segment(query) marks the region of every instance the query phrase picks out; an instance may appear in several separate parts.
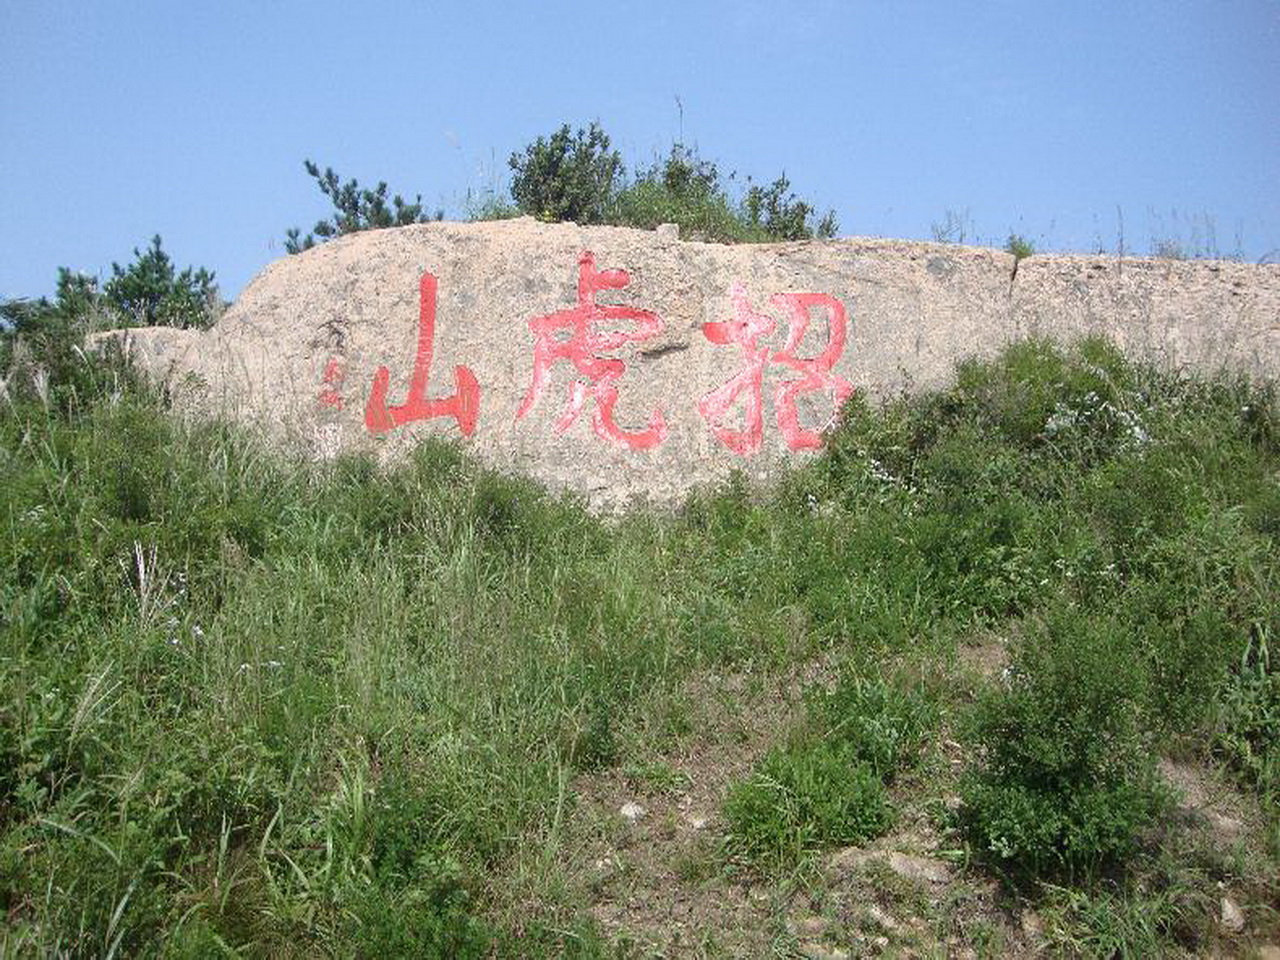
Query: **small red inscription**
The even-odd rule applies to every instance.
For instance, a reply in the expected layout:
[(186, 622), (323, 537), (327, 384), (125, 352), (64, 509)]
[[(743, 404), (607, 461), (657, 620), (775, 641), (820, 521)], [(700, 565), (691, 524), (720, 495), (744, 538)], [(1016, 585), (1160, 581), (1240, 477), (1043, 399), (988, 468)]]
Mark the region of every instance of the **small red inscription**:
[(365, 410), (365, 422), (368, 429), (376, 433), (386, 432), (410, 422), (450, 416), (455, 418), (463, 434), (469, 437), (474, 431), (479, 409), (480, 391), (478, 382), (470, 369), (460, 364), (454, 368), (455, 393), (445, 398), (427, 399), (432, 358), (436, 307), (437, 281), (434, 275), (425, 272), (420, 281), (420, 303), (417, 347), (413, 371), (406, 402), (388, 407), (386, 401), (390, 377), (389, 368), (379, 367), (374, 376), (371, 393)]
[(342, 410), (345, 402), (340, 390), (345, 379), (345, 375), (336, 357), (331, 357), (327, 362), (323, 373), (322, 380), (326, 387), (319, 395), (319, 402)]
[[(596, 297), (600, 290), (625, 288), (631, 281), (625, 269), (596, 271), (594, 254), (585, 250), (579, 257), (577, 306), (529, 320), (529, 329), (536, 335), (531, 383), (515, 418), (524, 418), (544, 392), (551, 367), (561, 359), (571, 361), (583, 378), (572, 383), (564, 409), (554, 428), (561, 434), (575, 422), (588, 398), (595, 400), (593, 423), (596, 436), (631, 450), (647, 450), (663, 442), (668, 429), (660, 407), (651, 413), (647, 429), (629, 432), (616, 423), (613, 412), (618, 398), (616, 383), (626, 370), (624, 361), (615, 357), (602, 357), (598, 354), (652, 338), (663, 330), (663, 321), (653, 312), (629, 306), (596, 304)], [(634, 329), (602, 332), (596, 326), (601, 321), (633, 321)], [(559, 335), (567, 330), (567, 338)]]
[[(772, 353), (758, 341), (772, 333), (776, 325), (772, 318), (754, 311), (741, 284), (735, 284), (730, 292), (736, 315), (732, 320), (705, 323), (702, 330), (709, 341), (721, 345), (737, 345), (743, 353), (744, 367), (737, 376), (699, 400), (698, 409), (717, 437), (732, 451), (744, 456), (759, 452), (763, 437), (762, 395), (764, 367), (770, 362), (786, 366), (800, 374), (800, 378), (778, 383), (774, 396), (775, 418), (788, 447), (793, 450), (820, 448), (822, 432), (801, 427), (795, 401), (799, 395), (822, 390), (831, 396), (832, 420), (854, 390), (850, 382), (830, 372), (844, 351), (848, 323), (843, 305), (833, 296), (819, 293), (781, 293), (770, 298), (770, 304), (788, 311), (789, 332), (783, 349)], [(811, 310), (815, 309), (826, 312), (828, 323), (828, 343), (817, 357), (801, 357), (796, 354), (809, 326)], [(732, 407), (745, 391), (747, 406), (742, 428), (735, 430), (725, 425)]]

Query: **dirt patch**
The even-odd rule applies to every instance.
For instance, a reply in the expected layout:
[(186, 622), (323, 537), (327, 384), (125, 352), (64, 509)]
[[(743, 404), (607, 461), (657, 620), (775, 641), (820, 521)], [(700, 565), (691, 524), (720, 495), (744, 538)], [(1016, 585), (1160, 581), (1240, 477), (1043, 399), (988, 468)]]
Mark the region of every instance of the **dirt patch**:
[(755, 762), (782, 737), (799, 715), (803, 677), (772, 680), (737, 674), (726, 676), (704, 675), (687, 684), (682, 694), (691, 706), (691, 734), (674, 750), (579, 779), (573, 786), (578, 801), (571, 829), (575, 842), (567, 846), (566, 874), (579, 878), (583, 901), (611, 941), (631, 943), (645, 953), (667, 956), (699, 955), (766, 956), (784, 929), (786, 902), (770, 884), (725, 868), (722, 853), (725, 826), (720, 813), (729, 785), (748, 774)]
[(573, 786), (577, 799), (559, 869), (574, 887), (574, 899), (594, 917), (607, 939), (642, 956), (796, 957), (1029, 955), (1035, 951), (1038, 934), (1024, 932), (1019, 913), (992, 879), (970, 876), (957, 862), (959, 851), (949, 850), (927, 807), (933, 791), (915, 780), (894, 791), (900, 817), (893, 833), (863, 847), (844, 849), (816, 859), (792, 876), (767, 877), (735, 864), (725, 853), (726, 827), (720, 813), (729, 786), (746, 775), (769, 748), (783, 741), (803, 715), (803, 691), (831, 679), (830, 665), (816, 660), (789, 677), (774, 681), (752, 675), (704, 676), (692, 681), (684, 692), (695, 706), (689, 735), (674, 749), (578, 780)]
[(958, 647), (957, 657), (961, 667), (967, 672), (983, 680), (990, 681), (1000, 677), (1009, 664), (1008, 639), (1002, 635), (991, 633), (983, 633), (970, 638)]
[(1257, 841), (1261, 825), (1261, 814), (1254, 803), (1218, 772), (1202, 764), (1166, 759), (1160, 761), (1158, 769), (1161, 776), (1177, 793), (1177, 814), (1191, 828), (1202, 831), (1216, 844), (1229, 845), (1242, 842)]

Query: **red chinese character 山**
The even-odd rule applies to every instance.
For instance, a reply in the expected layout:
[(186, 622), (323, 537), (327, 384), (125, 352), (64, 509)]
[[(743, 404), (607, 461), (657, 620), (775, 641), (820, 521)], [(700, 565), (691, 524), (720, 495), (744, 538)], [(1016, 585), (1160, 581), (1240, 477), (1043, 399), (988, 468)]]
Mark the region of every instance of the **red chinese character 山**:
[[(788, 336), (782, 349), (772, 353), (757, 342), (774, 331), (776, 325), (770, 317), (754, 312), (740, 283), (730, 290), (736, 316), (733, 320), (705, 323), (702, 330), (709, 341), (721, 345), (737, 344), (743, 353), (744, 369), (727, 383), (704, 396), (697, 406), (717, 437), (731, 450), (743, 456), (759, 452), (763, 436), (762, 396), (764, 368), (770, 362), (788, 367), (800, 374), (800, 378), (781, 382), (775, 387), (774, 406), (778, 426), (790, 450), (815, 449), (821, 446), (821, 430), (809, 430), (801, 427), (795, 399), (802, 394), (823, 390), (832, 398), (832, 419), (854, 390), (850, 382), (830, 372), (845, 348), (847, 320), (843, 305), (836, 298), (821, 293), (782, 293), (771, 297), (770, 304), (788, 311)], [(807, 332), (813, 308), (826, 312), (829, 330), (827, 347), (816, 357), (801, 357), (796, 353)], [(745, 392), (747, 396), (747, 408), (742, 430), (730, 429), (725, 423), (736, 400)]]
[(453, 416), (465, 436), (470, 436), (474, 431), (479, 409), (480, 387), (471, 369), (461, 365), (454, 367), (455, 393), (448, 397), (427, 399), (431, 363), (433, 358), (433, 345), (436, 308), (437, 280), (431, 273), (424, 273), (420, 281), (420, 303), (417, 347), (413, 371), (406, 399), (403, 404), (388, 406), (386, 402), (390, 377), (389, 368), (379, 367), (374, 376), (371, 393), (365, 410), (365, 423), (370, 432), (381, 433), (414, 421)]
[[(626, 270), (596, 271), (594, 255), (588, 250), (579, 257), (577, 306), (529, 320), (529, 329), (536, 335), (531, 383), (515, 418), (523, 418), (543, 394), (552, 365), (562, 359), (571, 361), (582, 377), (571, 385), (565, 408), (554, 429), (561, 434), (575, 422), (588, 398), (595, 400), (593, 427), (598, 437), (630, 450), (647, 450), (661, 443), (668, 433), (661, 409), (653, 410), (646, 430), (626, 431), (615, 422), (613, 412), (619, 395), (615, 384), (627, 368), (621, 359), (598, 356), (628, 343), (641, 342), (659, 334), (664, 327), (660, 317), (649, 311), (624, 305), (598, 305), (595, 298), (600, 290), (625, 288), (631, 281)], [(632, 321), (634, 329), (601, 332), (596, 325), (603, 321)], [(558, 336), (566, 330), (568, 337)]]

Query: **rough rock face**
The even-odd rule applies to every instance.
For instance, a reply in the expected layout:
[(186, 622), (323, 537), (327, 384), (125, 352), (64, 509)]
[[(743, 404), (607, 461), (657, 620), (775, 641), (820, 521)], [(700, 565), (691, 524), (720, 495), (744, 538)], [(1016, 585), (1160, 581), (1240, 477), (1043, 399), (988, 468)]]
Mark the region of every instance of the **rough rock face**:
[(1206, 370), (1227, 367), (1265, 376), (1280, 375), (1280, 266), (1043, 255), (1021, 261), (996, 250), (925, 243), (859, 239), (735, 247), (678, 241), (674, 233), (521, 221), (471, 224), (436, 223), (350, 235), (267, 266), (210, 332), (141, 328), (125, 335), (132, 355), (188, 409), (228, 413), (325, 458), (347, 449), (375, 449), (383, 459), (402, 455), (425, 435), (457, 437), (486, 462), (582, 493), (600, 508), (641, 500), (668, 505), (737, 468), (764, 479), (784, 460), (813, 449), (852, 389), (874, 396), (942, 384), (965, 355), (991, 355), (1010, 340), (1033, 334), (1106, 334), (1137, 357)]

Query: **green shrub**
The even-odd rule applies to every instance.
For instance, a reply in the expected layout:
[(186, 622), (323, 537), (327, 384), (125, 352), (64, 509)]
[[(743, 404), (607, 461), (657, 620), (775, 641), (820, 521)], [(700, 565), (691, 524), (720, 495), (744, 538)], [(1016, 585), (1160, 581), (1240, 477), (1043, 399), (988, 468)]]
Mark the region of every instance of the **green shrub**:
[(420, 194), (409, 204), (398, 194), (394, 195), (389, 207), (387, 203), (387, 184), (380, 181), (373, 190), (361, 189), (356, 178), (343, 183), (337, 173), (327, 166), (322, 174), (316, 164), (308, 159), (303, 162), (305, 169), (334, 207), (334, 213), (328, 218), (318, 221), (309, 233), (303, 236), (297, 227), (287, 230), (285, 246), (287, 254), (297, 254), (327, 240), (355, 232), (421, 223), (443, 219), (443, 211), (436, 211), (434, 217), (424, 210)]
[(598, 224), (604, 222), (624, 170), (620, 154), (610, 148), (610, 139), (598, 123), (592, 122), (586, 130), (580, 129), (574, 134), (567, 123), (548, 137), (540, 137), (526, 147), (523, 153), (513, 153), (508, 160), (514, 175), (511, 187), (512, 196), (521, 211), (549, 222), (570, 221), (580, 224)]
[(622, 188), (611, 203), (610, 219), (617, 224), (650, 230), (665, 222), (678, 224), (682, 237), (719, 242), (736, 242), (765, 238), (763, 231), (752, 231), (724, 189), (716, 165), (702, 159), (681, 144), (675, 144), (666, 160), (638, 173), (634, 181)]
[(1033, 242), (1016, 233), (1010, 233), (1005, 245), (1005, 251), (1014, 256), (1016, 262), (1035, 254), (1035, 247)]
[(1267, 629), (1259, 624), (1255, 629), (1225, 692), (1217, 739), (1218, 750), (1249, 781), (1253, 782), (1273, 812), (1280, 814), (1280, 673), (1273, 667)]
[(358, 956), (371, 958), (386, 957), (420, 958), (424, 960), (439, 958), (478, 958), (490, 955), (492, 936), (486, 925), (474, 916), (468, 895), (461, 883), (456, 864), (424, 857), (419, 860), (417, 876), (413, 884), (400, 889), (389, 889), (384, 886), (370, 886), (358, 895), (355, 905), (356, 924), (352, 938)]
[(790, 190), (791, 183), (784, 173), (766, 187), (754, 185), (749, 188), (743, 200), (742, 208), (744, 216), (751, 227), (763, 230), (766, 237), (771, 240), (831, 239), (839, 230), (834, 211), (828, 211), (814, 224), (815, 208), (809, 203), (796, 197)]
[(198, 269), (190, 267), (178, 273), (169, 256), (162, 249), (160, 235), (155, 235), (147, 251), (134, 250), (135, 260), (125, 268), (113, 262), (112, 277), (105, 285), (103, 291), (106, 301), (122, 317), (122, 325), (162, 325), (179, 327), (207, 328), (217, 319), (220, 303), (213, 273), (202, 267)]
[(882, 779), (890, 782), (899, 767), (911, 765), (926, 737), (936, 726), (936, 708), (919, 687), (906, 690), (879, 677), (869, 678), (851, 672), (842, 677), (833, 691), (820, 693), (811, 703), (812, 723), (821, 733), (822, 739), (843, 745), (855, 760), (867, 764)]
[[(638, 172), (634, 180), (627, 182), (622, 159), (599, 124), (595, 122), (573, 134), (567, 123), (548, 137), (541, 137), (508, 158), (513, 175), (511, 193), (519, 211), (548, 222), (603, 223), (649, 229), (664, 223), (678, 224), (684, 237), (723, 242), (757, 242), (834, 237), (839, 227), (833, 210), (816, 219), (815, 207), (794, 194), (785, 173), (767, 186), (751, 185), (738, 203), (729, 196), (716, 165), (677, 142), (666, 159)], [(485, 219), (510, 213), (492, 198), (476, 205), (472, 218)]]
[(883, 833), (892, 822), (892, 814), (882, 782), (871, 765), (858, 759), (856, 752), (844, 742), (820, 741), (789, 749), (776, 749), (768, 754), (747, 780), (732, 786), (724, 806), (734, 851), (759, 866), (776, 868), (794, 865), (815, 849), (830, 845), (859, 843)]
[(977, 758), (963, 782), (964, 819), (981, 853), (1017, 873), (1035, 876), (1090, 874), (1106, 863), (1122, 859), (1135, 848), (1139, 831), (1153, 819), (1162, 798), (1155, 784), (1153, 744), (1140, 716), (1147, 678), (1133, 640), (1117, 624), (1071, 609), (1056, 612), (1042, 630), (1032, 631), (1018, 646), (1005, 677), (976, 703), (966, 737)]

